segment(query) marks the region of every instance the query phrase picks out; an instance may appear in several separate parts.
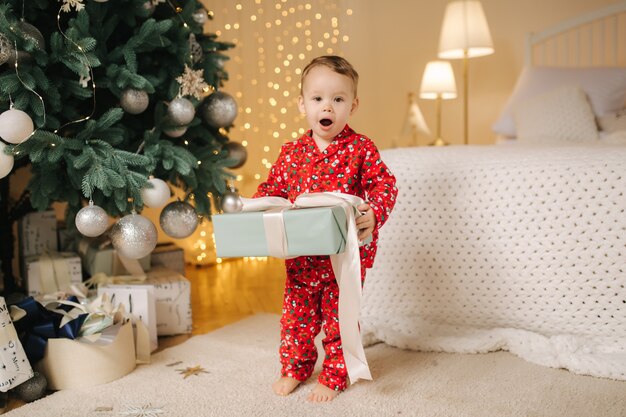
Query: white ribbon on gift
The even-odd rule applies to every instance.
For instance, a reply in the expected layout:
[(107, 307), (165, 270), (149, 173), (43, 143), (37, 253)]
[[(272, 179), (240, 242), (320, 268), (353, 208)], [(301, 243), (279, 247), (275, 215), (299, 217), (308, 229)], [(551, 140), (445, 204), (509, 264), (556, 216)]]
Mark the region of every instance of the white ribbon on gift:
[(67, 260), (62, 254), (54, 252), (52, 253), (45, 252), (39, 256), (39, 275), (41, 290), (42, 294), (46, 294), (66, 290), (70, 285), (71, 281), (71, 277)]
[(345, 249), (343, 253), (330, 255), (331, 264), (339, 287), (339, 326), (344, 358), (350, 382), (354, 383), (360, 379), (372, 379), (360, 335), (358, 320), (360, 310), (361, 294), (361, 267), (358, 236), (355, 220), (356, 207), (365, 202), (360, 197), (337, 192), (322, 192), (320, 193), (306, 193), (297, 197), (293, 204), (281, 197), (242, 198), (244, 212), (259, 211), (265, 211), (263, 218), (269, 254), (279, 258), (289, 258), (287, 251), (288, 246), (282, 213), (286, 210), (297, 208), (330, 207), (339, 206), (344, 209), (347, 220), (347, 232)]

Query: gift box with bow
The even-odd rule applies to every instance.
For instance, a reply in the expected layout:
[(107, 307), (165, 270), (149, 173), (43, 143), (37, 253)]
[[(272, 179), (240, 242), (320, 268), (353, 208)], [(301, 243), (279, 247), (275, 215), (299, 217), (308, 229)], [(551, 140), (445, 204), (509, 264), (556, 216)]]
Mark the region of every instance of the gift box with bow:
[[(342, 253), (345, 249), (347, 239), (348, 223), (345, 207), (337, 203), (333, 206), (324, 201), (318, 202), (314, 201), (315, 194), (306, 194), (304, 199), (299, 197), (293, 205), (288, 200), (278, 197), (267, 197), (255, 199), (243, 199), (244, 210), (238, 213), (218, 214), (212, 216), (217, 256), (222, 257), (263, 256), (272, 256), (283, 258), (301, 256), (332, 255)], [(355, 199), (347, 203), (356, 218), (360, 215), (356, 209), (360, 199), (350, 195)], [(366, 241), (359, 244), (365, 244), (371, 241), (371, 237)]]

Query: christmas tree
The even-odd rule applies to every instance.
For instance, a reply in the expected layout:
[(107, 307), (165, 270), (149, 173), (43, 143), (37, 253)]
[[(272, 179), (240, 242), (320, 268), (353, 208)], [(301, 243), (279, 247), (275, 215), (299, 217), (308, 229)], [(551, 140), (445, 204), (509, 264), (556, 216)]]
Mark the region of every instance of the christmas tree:
[[(90, 201), (110, 216), (121, 217), (161, 199), (159, 179), (182, 188), (200, 216), (211, 212), (211, 196), (224, 193), (229, 175), (227, 168), (242, 164), (232, 156), (237, 143), (230, 142), (226, 134), (237, 113), (237, 106), (231, 96), (218, 90), (228, 77), (222, 66), (228, 57), (221, 53), (234, 45), (218, 41), (216, 34), (203, 34), (203, 25), (212, 15), (196, 0), (9, 0), (0, 5), (0, 175), (0, 247), (6, 292), (12, 290), (12, 223), (30, 209), (45, 210), (54, 202), (67, 202), (66, 222), (72, 226), (78, 212)], [(17, 168), (30, 165), (32, 175), (24, 195), (16, 202), (9, 202), (9, 177)], [(88, 229), (98, 228), (87, 219), (83, 225)]]

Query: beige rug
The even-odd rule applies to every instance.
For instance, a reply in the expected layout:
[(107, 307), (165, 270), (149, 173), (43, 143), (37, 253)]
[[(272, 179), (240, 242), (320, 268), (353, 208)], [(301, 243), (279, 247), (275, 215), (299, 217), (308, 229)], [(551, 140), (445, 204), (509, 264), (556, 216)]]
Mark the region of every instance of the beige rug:
[[(206, 335), (196, 336), (181, 345), (167, 349), (153, 356), (152, 364), (141, 366), (124, 378), (98, 387), (59, 392), (4, 415), (10, 417), (62, 416), (105, 417), (126, 415), (137, 416), (276, 416), (407, 416), (444, 417), (469, 416), (616, 417), (626, 415), (626, 383), (577, 375), (528, 363), (506, 352), (477, 355), (466, 355), (404, 351), (380, 344), (367, 348), (366, 352), (375, 381), (359, 382), (328, 404), (309, 404), (304, 400), (315, 381), (300, 387), (289, 397), (278, 397), (271, 393), (270, 384), (278, 375), (277, 351), (279, 328), (277, 315), (264, 314), (254, 316)], [(185, 378), (178, 370), (200, 365), (207, 372)]]

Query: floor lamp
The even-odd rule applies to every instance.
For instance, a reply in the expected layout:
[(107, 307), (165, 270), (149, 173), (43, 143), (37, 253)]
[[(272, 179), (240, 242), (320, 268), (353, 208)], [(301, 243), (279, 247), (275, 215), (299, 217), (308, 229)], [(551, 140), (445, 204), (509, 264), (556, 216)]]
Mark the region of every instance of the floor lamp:
[(424, 71), (420, 88), (420, 98), (425, 99), (432, 99), (436, 100), (437, 106), (437, 112), (436, 135), (435, 141), (430, 144), (432, 146), (441, 146), (449, 144), (442, 139), (441, 132), (441, 101), (447, 99), (452, 99), (457, 97), (455, 80), (453, 71), (451, 65), (448, 61), (429, 61)]
[(463, 59), (463, 102), (464, 124), (464, 144), (468, 145), (468, 71), (468, 59), (470, 58), (488, 55), (494, 52), (493, 44), (485, 15), (480, 1), (467, 0), (449, 2), (445, 11), (440, 37), (438, 57), (442, 59)]

